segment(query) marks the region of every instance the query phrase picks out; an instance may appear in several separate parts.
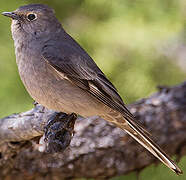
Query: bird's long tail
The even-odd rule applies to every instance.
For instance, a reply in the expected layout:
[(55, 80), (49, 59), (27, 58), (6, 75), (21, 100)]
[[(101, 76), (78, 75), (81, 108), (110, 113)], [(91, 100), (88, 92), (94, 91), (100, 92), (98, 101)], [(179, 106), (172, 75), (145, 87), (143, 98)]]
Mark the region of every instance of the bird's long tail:
[(175, 164), (173, 160), (171, 160), (169, 156), (155, 143), (153, 141), (149, 136), (146, 130), (143, 128), (132, 119), (132, 121), (130, 118), (126, 117), (124, 118), (119, 112), (115, 118), (112, 117), (114, 116), (108, 116), (104, 118), (106, 118), (110, 121), (118, 126), (122, 129), (124, 130), (138, 142), (143, 146), (149, 151), (163, 163), (168, 167), (174, 172), (179, 175), (180, 174), (182, 174), (182, 172), (180, 168)]

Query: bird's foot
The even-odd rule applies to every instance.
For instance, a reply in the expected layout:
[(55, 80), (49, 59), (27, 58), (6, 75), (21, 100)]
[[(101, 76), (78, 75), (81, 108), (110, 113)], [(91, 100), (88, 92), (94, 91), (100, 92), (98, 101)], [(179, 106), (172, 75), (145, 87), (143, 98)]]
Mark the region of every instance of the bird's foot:
[(77, 115), (73, 113), (69, 115), (64, 113), (58, 112), (58, 113), (56, 112), (49, 118), (48, 123), (45, 127), (44, 132), (45, 130), (45, 136), (44, 140), (46, 144), (46, 152), (54, 153), (55, 152), (61, 152), (65, 150), (69, 145), (73, 136), (74, 132), (74, 125), (77, 118)]

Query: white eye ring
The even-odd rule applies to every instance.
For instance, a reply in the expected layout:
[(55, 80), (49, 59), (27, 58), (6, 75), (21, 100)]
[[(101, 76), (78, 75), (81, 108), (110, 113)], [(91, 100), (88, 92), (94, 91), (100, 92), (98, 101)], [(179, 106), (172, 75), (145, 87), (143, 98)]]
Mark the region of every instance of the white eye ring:
[(28, 15), (27, 13), (27, 19), (30, 21), (36, 20), (37, 19), (37, 15), (33, 13), (29, 13)]

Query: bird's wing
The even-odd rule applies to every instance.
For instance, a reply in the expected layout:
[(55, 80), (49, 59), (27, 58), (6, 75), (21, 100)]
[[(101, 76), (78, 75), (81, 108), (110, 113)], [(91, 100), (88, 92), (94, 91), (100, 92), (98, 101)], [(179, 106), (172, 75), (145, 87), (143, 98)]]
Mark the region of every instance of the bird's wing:
[(95, 97), (100, 101), (110, 107), (120, 112), (124, 115), (128, 117), (133, 119), (133, 116), (125, 106), (115, 87), (113, 85), (106, 77), (103, 73), (98, 67), (95, 63), (86, 52), (81, 49), (75, 48), (67, 44), (62, 44), (56, 48), (55, 46), (49, 45), (44, 46), (42, 53), (43, 59), (57, 71), (64, 74), (69, 80), (80, 88), (86, 91)]
[[(121, 113), (124, 118), (124, 122), (122, 123), (120, 121), (120, 127), (124, 130), (135, 139), (155, 156), (159, 159), (172, 170), (178, 174), (183, 173), (179, 168), (149, 137), (149, 135), (146, 130), (143, 129), (135, 120), (133, 116), (125, 106), (115, 87), (112, 84), (105, 76), (101, 70), (97, 66), (94, 62), (80, 47), (76, 47), (66, 44), (62, 44), (59, 49), (49, 45), (44, 47), (42, 53), (43, 59), (58, 72), (63, 74), (67, 79), (76, 85), (80, 88), (86, 91), (95, 97), (104, 104)], [(126, 125), (125, 121), (126, 121), (128, 125)]]

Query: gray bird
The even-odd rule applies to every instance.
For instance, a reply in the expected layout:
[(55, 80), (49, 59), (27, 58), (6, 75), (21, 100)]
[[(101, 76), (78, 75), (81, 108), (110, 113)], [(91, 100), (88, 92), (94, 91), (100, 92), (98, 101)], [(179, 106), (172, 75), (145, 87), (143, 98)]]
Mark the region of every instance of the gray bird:
[(97, 115), (123, 129), (156, 157), (177, 174), (181, 174), (182, 172), (176, 164), (161, 150), (159, 146), (154, 143), (150, 138), (148, 133), (135, 121), (134, 117), (125, 106), (117, 90), (82, 47), (68, 34), (67, 34), (54, 14), (54, 10), (45, 5), (39, 4), (33, 4), (29, 5), (23, 6), (12, 12), (5, 12), (2, 14), (13, 19), (11, 27), (15, 48), (16, 60), (18, 67), (20, 76), (27, 90), (34, 100), (46, 107), (58, 111), (68, 113), (75, 113), (85, 117)]

